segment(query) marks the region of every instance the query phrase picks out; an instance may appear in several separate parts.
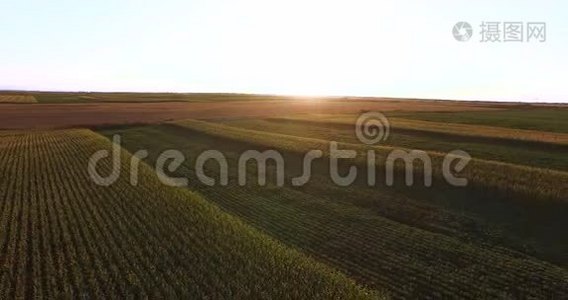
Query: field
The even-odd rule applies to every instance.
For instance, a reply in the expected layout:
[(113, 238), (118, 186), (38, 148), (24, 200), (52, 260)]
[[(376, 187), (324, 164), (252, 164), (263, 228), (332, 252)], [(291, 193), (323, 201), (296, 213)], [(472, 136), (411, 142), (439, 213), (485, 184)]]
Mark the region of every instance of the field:
[(516, 109), (504, 111), (497, 113), (483, 112), (485, 113), (458, 112), (454, 114), (433, 113), (407, 114), (400, 115), (421, 120), (480, 125), (496, 126), (508, 128), (515, 128), (531, 130), (539, 130), (549, 132), (557, 132), (568, 133), (568, 120), (566, 117), (566, 109), (540, 107), (536, 109)]
[[(311, 185), (295, 189), (270, 186), (262, 190), (254, 186), (244, 188), (236, 185), (236, 175), (232, 174), (229, 181), (233, 184), (226, 188), (191, 185), (195, 189), (230, 212), (245, 219), (268, 233), (325, 261), (373, 288), (387, 290), (398, 297), (451, 296), (461, 295), (465, 297), (504, 296), (503, 289), (509, 290), (510, 295), (544, 295), (566, 290), (564, 280), (568, 274), (561, 268), (533, 260), (521, 252), (523, 246), (514, 241), (499, 241), (509, 238), (514, 240), (513, 232), (522, 239), (522, 229), (528, 220), (507, 215), (507, 207), (490, 215), (482, 214), (482, 210), (489, 210), (505, 204), (501, 202), (473, 208), (466, 216), (460, 206), (472, 205), (473, 198), (454, 204), (454, 212), (449, 211), (450, 205), (431, 205), (425, 198), (417, 199), (389, 190), (384, 191), (380, 188), (365, 188), (363, 184), (341, 189), (331, 184), (323, 175), (314, 179)], [(108, 136), (119, 132), (125, 139), (127, 149), (133, 151), (139, 147), (156, 154), (165, 149), (179, 149), (185, 153), (198, 153), (203, 150), (221, 147), (231, 164), (235, 165), (236, 155), (247, 149), (265, 149), (266, 145), (251, 148), (250, 143), (257, 143), (249, 131), (247, 141), (237, 143), (233, 140), (164, 125), (157, 127), (145, 127), (104, 132)], [(526, 212), (535, 213), (534, 230), (543, 235), (550, 224), (538, 224), (539, 218), (554, 217), (553, 222), (564, 222), (561, 214), (553, 204), (538, 215), (525, 206)], [(198, 182), (191, 170), (194, 161), (190, 159), (180, 169), (180, 173), (190, 178), (190, 182)], [(292, 162), (296, 167), (290, 166), (290, 177), (297, 175), (300, 159), (289, 152), (285, 162)], [(547, 284), (530, 285), (530, 277), (537, 273)], [(556, 249), (556, 259), (565, 260), (566, 243), (562, 249)], [(519, 252), (507, 250), (498, 245), (518, 245)], [(509, 221), (519, 228), (503, 228)], [(559, 242), (557, 236), (551, 238), (548, 243)], [(548, 241), (541, 241), (540, 247), (546, 248)], [(542, 290), (543, 285), (555, 287), (550, 290)], [(502, 278), (498, 270), (505, 272), (508, 277)], [(324, 174), (323, 166), (318, 166), (319, 173)], [(556, 272), (556, 279), (547, 277)], [(509, 214), (520, 212), (519, 207)], [(211, 166), (212, 173), (218, 167)], [(478, 220), (482, 216), (490, 220)], [(229, 134), (234, 139), (235, 132)], [(272, 139), (282, 141), (281, 137)]]
[[(568, 134), (562, 133), (563, 128), (559, 126), (555, 128), (561, 132), (553, 132), (521, 129), (517, 127), (512, 128), (491, 126), (479, 125), (435, 121), (425, 121), (417, 119), (408, 119), (397, 117), (395, 112), (395, 117), (390, 117), (389, 122), (391, 127), (406, 133), (431, 134), (443, 135), (448, 138), (457, 137), (463, 138), (465, 137), (485, 139), (533, 142), (551, 144), (568, 145)], [(296, 117), (280, 118), (274, 118), (269, 121), (273, 121), (308, 122), (313, 125), (333, 125), (347, 127), (352, 130), (358, 115), (301, 115)], [(536, 121), (533, 127), (544, 124), (550, 123), (550, 121), (556, 122), (558, 118), (562, 118), (566, 117), (566, 113), (562, 114), (555, 112), (558, 116), (552, 116), (549, 119)], [(408, 116), (417, 118), (424, 117), (422, 113)], [(484, 113), (482, 112), (476, 112), (476, 116)], [(501, 115), (505, 112), (499, 112)], [(447, 124), (451, 123), (451, 127)], [(564, 126), (568, 127), (568, 123)]]
[(407, 108), (396, 101), (360, 101), (338, 100), (316, 101), (290, 99), (286, 100), (246, 101), (196, 102), (161, 102), (101, 103), (83, 103), (45, 104), (40, 103), (24, 106), (16, 104), (4, 104), (0, 106), (0, 129), (56, 128), (85, 127), (91, 128), (100, 126), (147, 123), (158, 123), (164, 121), (191, 118), (224, 118), (272, 116), (282, 114), (296, 114), (308, 111), (322, 113), (356, 113), (363, 110), (384, 111), (411, 109), (418, 109), (438, 111), (473, 110), (494, 110), (493, 106), (483, 106), (475, 104), (451, 105), (444, 103), (414, 103)]
[(35, 97), (34, 96), (24, 95), (8, 95), (0, 94), (0, 103), (36, 103), (37, 101)]
[[(1, 255), (0, 298), (110, 298), (127, 296), (161, 298), (165, 297), (214, 298), (229, 297), (246, 298), (290, 296), (298, 298), (369, 298), (377, 296), (357, 286), (349, 279), (293, 250), (286, 248), (233, 217), (226, 215), (197, 195), (185, 190), (178, 190), (161, 185), (148, 167), (143, 166), (138, 188), (131, 186), (125, 177), (110, 188), (98, 186), (89, 180), (84, 164), (91, 152), (110, 148), (110, 143), (90, 130), (65, 130), (46, 132), (14, 132), (3, 134), (0, 140), (2, 151), (0, 169), (4, 176), (0, 190)], [(129, 154), (122, 152), (123, 161), (129, 161)]]
[[(410, 99), (310, 98), (231, 94), (30, 93), (40, 104), (0, 104), (0, 171), (5, 175), (0, 183), (0, 298), (145, 298), (183, 298), (402, 299), (563, 299), (568, 297), (568, 241), (563, 233), (568, 226), (568, 106), (512, 103), (458, 102)], [(110, 150), (114, 136), (121, 136), (121, 177), (109, 187), (96, 185), (87, 174), (88, 158), (100, 149)], [(432, 186), (424, 186), (425, 165), (413, 165), (414, 186), (404, 184), (405, 166), (400, 161), (394, 164), (394, 185), (385, 184), (385, 160), (393, 150), (423, 149), (432, 162)], [(361, 112), (382, 111), (390, 121), (390, 137), (375, 146), (361, 143), (355, 134), (355, 121)], [(277, 150), (285, 162), (283, 184), (278, 184), (277, 163), (268, 161), (265, 172), (258, 170), (259, 162), (245, 164), (245, 184), (237, 168), (246, 150)], [(446, 153), (460, 148), (473, 158), (458, 175), (468, 180), (466, 187), (448, 185), (441, 170)], [(337, 171), (344, 176), (354, 166), (359, 174), (351, 184), (341, 187), (330, 178), (330, 141), (335, 141), (340, 149), (354, 150), (357, 157), (341, 161)], [(186, 187), (169, 187), (154, 172), (162, 152), (177, 149), (186, 159), (177, 167), (166, 170), (166, 175), (189, 179)], [(223, 176), (220, 165), (212, 159), (203, 163), (205, 174), (218, 182), (214, 185), (204, 183), (196, 168), (200, 152), (217, 149), (228, 162), (227, 184), (217, 184)], [(311, 161), (311, 179), (301, 187), (292, 184), (305, 170), (304, 154), (311, 150), (321, 150), (322, 158)], [(130, 184), (130, 160), (140, 150), (145, 150), (137, 185)], [(112, 160), (103, 158), (99, 173), (110, 174)], [(377, 171), (376, 184), (370, 185), (369, 167)], [(256, 179), (264, 173), (268, 184), (260, 186)], [(373, 150), (376, 160), (369, 164), (367, 152)]]
[[(560, 170), (568, 171), (568, 158), (565, 154), (568, 149), (566, 142), (566, 134), (553, 132), (539, 132), (524, 130), (483, 126), (479, 128), (473, 129), (474, 125), (466, 125), (448, 126), (448, 123), (437, 123), (393, 118), (389, 118), (391, 124), (392, 132), (387, 141), (383, 145), (393, 147), (400, 147), (410, 149), (420, 149), (442, 153), (448, 152), (454, 149), (465, 149), (476, 158)], [(258, 129), (274, 133), (326, 140), (334, 140), (349, 143), (359, 143), (354, 133), (355, 115), (341, 116), (331, 122), (311, 115), (306, 116), (302, 115), (288, 118), (266, 118), (221, 120), (220, 123), (247, 129)]]
[(33, 93), (38, 99), (40, 103), (87, 103), (100, 102), (121, 103), (144, 102), (205, 102), (234, 101), (277, 100), (283, 97), (270, 96), (237, 94), (198, 94), (194, 93), (190, 94), (172, 93), (147, 93), (143, 94), (139, 93), (68, 93), (46, 92), (41, 92), (37, 93)]

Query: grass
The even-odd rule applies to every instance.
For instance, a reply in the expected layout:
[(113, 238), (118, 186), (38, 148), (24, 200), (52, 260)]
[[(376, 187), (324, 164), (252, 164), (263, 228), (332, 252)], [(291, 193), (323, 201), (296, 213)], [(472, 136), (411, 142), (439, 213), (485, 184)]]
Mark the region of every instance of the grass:
[[(454, 297), (469, 298), (542, 297), (546, 295), (562, 297), (568, 293), (566, 270), (518, 251), (510, 250), (490, 238), (498, 224), (487, 224), (475, 218), (487, 212), (481, 210), (477, 216), (470, 207), (473, 203), (461, 202), (457, 197), (443, 205), (434, 201), (430, 202), (381, 187), (366, 187), (360, 182), (351, 187), (339, 188), (330, 183), (325, 171), (325, 163), (315, 165), (313, 182), (303, 187), (278, 187), (271, 185), (260, 187), (250, 182), (245, 188), (236, 185), (236, 172), (230, 173), (230, 185), (210, 187), (199, 184), (193, 169), (196, 156), (204, 150), (219, 149), (226, 155), (230, 165), (235, 166), (238, 156), (245, 150), (277, 147), (285, 156), (287, 164), (287, 179), (299, 175), (301, 163), (300, 152), (308, 148), (315, 149), (321, 144), (318, 140), (272, 134), (195, 121), (185, 121), (177, 124), (108, 130), (101, 132), (109, 138), (114, 134), (122, 134), (125, 147), (131, 151), (147, 149), (151, 155), (147, 160), (151, 165), (161, 151), (167, 149), (179, 149), (189, 158), (174, 174), (189, 178), (190, 189), (196, 190), (227, 211), (277, 239), (308, 254), (336, 268), (368, 287), (389, 291), (396, 298)], [(529, 227), (536, 223), (516, 214), (531, 211), (518, 203), (481, 201), (476, 207), (484, 207), (489, 211), (504, 205), (492, 221), (503, 219), (501, 225), (509, 223)], [(214, 178), (219, 166), (206, 164), (206, 172)], [(250, 180), (255, 177), (254, 166), (249, 166)], [(561, 239), (557, 231), (553, 243)], [(561, 221), (563, 217), (554, 216), (554, 221)], [(534, 281), (535, 276), (542, 279), (541, 283)], [(548, 223), (542, 230), (551, 230)], [(513, 231), (505, 231), (505, 238)], [(557, 223), (555, 228), (565, 228)], [(530, 212), (538, 215), (538, 209)], [(562, 215), (561, 211), (550, 209)]]
[[(297, 252), (284, 246), (233, 217), (228, 215), (196, 194), (183, 189), (170, 188), (161, 184), (148, 166), (141, 164), (139, 185), (135, 188), (128, 183), (128, 176), (122, 176), (110, 187), (100, 187), (88, 179), (86, 161), (96, 151), (110, 148), (110, 141), (88, 130), (63, 130), (59, 131), (12, 131), (0, 136), (0, 171), (5, 179), (0, 185), (0, 298), (213, 298), (295, 298), (299, 299), (334, 298), (356, 299), (377, 298), (381, 295), (361, 288), (340, 273)], [(128, 169), (129, 154), (123, 150), (121, 170), (124, 174)], [(103, 174), (110, 171), (110, 161), (106, 159), (98, 169)]]

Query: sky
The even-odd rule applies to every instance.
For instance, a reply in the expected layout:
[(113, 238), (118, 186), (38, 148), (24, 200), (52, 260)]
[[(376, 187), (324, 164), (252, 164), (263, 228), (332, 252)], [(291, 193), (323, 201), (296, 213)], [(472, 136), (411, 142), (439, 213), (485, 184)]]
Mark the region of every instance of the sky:
[[(88, 1), (66, 0), (0, 0), (0, 89), (87, 91), (194, 92), (224, 92), (301, 95), (337, 95), (449, 99), (568, 102), (568, 2), (560, 0), (444, 1), (403, 0), (383, 1), (283, 0), (202, 0), (106, 0)], [(482, 42), (482, 22), (500, 22), (497, 29), (503, 31), (505, 22), (522, 22), (524, 36), (522, 42)], [(546, 41), (527, 40), (528, 22), (546, 22)], [(456, 41), (452, 29), (460, 21), (470, 23), (474, 33), (468, 41)]]

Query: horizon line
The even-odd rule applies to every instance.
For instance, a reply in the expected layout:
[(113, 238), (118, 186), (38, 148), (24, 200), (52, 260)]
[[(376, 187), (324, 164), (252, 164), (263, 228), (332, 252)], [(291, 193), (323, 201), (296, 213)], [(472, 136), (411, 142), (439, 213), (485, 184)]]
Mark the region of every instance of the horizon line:
[(115, 93), (132, 94), (185, 94), (190, 95), (205, 94), (232, 95), (255, 96), (271, 96), (297, 98), (358, 98), (362, 100), (401, 100), (424, 101), (443, 101), (466, 102), (500, 103), (519, 104), (546, 104), (568, 106), (568, 103), (543, 100), (528, 100), (528, 101), (504, 99), (497, 100), (493, 99), (474, 99), (442, 98), (416, 97), (390, 96), (353, 95), (348, 95), (330, 94), (326, 95), (306, 94), (267, 93), (241, 92), (228, 92), (226, 91), (220, 92), (200, 91), (202, 92), (190, 91), (131, 91), (125, 90), (105, 91), (83, 90), (52, 90), (30, 89), (4, 89), (0, 88), (0, 93), (70, 93), (68, 94), (77, 93), (111, 94)]

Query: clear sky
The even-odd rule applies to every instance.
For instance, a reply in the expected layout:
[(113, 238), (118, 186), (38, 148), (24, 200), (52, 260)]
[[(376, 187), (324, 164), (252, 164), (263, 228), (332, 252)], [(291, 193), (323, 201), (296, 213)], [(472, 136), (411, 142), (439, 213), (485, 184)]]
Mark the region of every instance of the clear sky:
[[(67, 0), (0, 0), (0, 89), (115, 91), (234, 92), (306, 95), (346, 95), (568, 102), (568, 2), (563, 0), (441, 1), (412, 1), (254, 0), (205, 0), (201, 1), (175, 0), (146, 1), (140, 0), (105, 0), (89, 1)], [(524, 22), (524, 42), (481, 43), (481, 24), (485, 22)], [(527, 22), (546, 22), (546, 42), (527, 41)], [(467, 21), (473, 26), (473, 35), (468, 42), (457, 42), (451, 32), (457, 21)]]

